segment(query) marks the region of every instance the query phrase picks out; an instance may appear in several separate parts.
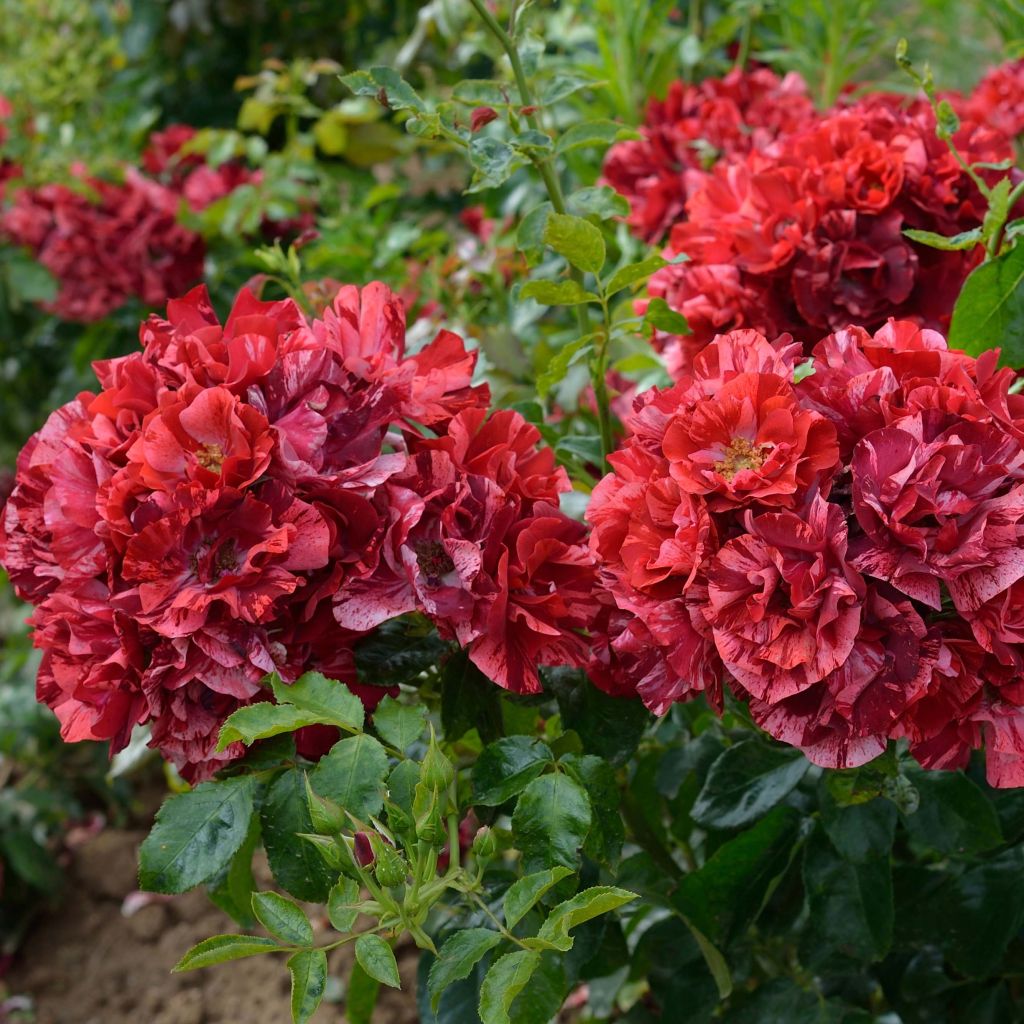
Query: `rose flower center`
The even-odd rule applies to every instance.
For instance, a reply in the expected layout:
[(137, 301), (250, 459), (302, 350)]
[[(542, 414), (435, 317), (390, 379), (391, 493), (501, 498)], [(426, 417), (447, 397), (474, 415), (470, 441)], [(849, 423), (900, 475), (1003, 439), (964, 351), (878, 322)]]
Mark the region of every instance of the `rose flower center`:
[(431, 586), (438, 585), (442, 577), (454, 570), (454, 563), (440, 542), (434, 541), (420, 541), (414, 545), (418, 564)]
[(217, 444), (207, 443), (200, 446), (196, 453), (196, 460), (203, 468), (213, 472), (220, 472), (225, 456), (221, 446)]
[(742, 437), (737, 437), (732, 439), (731, 443), (724, 453), (724, 457), (714, 465), (715, 470), (725, 479), (730, 482), (740, 472), (744, 470), (757, 470), (762, 466), (767, 456), (770, 445), (756, 443)]

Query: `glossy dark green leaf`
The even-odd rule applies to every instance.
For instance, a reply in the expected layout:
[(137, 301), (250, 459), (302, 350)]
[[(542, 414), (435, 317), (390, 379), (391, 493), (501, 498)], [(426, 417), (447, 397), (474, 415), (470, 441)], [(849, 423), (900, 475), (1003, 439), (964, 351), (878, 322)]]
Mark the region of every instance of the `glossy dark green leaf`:
[(450, 649), (448, 644), (441, 640), (430, 622), (419, 615), (405, 615), (384, 622), (355, 644), (356, 665), (358, 678), (361, 683), (383, 687), (412, 683), (425, 671), (438, 663), (444, 653)]
[(1007, 252), (975, 268), (966, 279), (953, 310), (948, 339), (951, 348), (958, 348), (976, 356), (991, 348), (1002, 349), (1001, 363), (1016, 367), (1024, 366), (1024, 245), (1017, 244)]
[(831, 841), (839, 853), (848, 860), (859, 863), (875, 858), (887, 856), (892, 848), (898, 814), (896, 807), (892, 802), (882, 797), (877, 797), (867, 802), (844, 806), (837, 804), (826, 784), (819, 787), (819, 800), (822, 823)]
[(918, 843), (944, 854), (969, 857), (1002, 845), (1003, 837), (996, 809), (983, 790), (961, 772), (930, 771), (909, 767), (907, 775), (919, 794), (918, 810), (903, 817), (909, 835)]
[(491, 929), (479, 928), (470, 928), (458, 931), (448, 938), (440, 948), (436, 959), (430, 969), (428, 987), (432, 1011), (436, 1013), (443, 993), (452, 983), (469, 977), (477, 963), (490, 951), (503, 941), (500, 933)]
[(515, 844), (522, 854), (524, 870), (528, 873), (559, 865), (575, 869), (578, 863), (580, 849), (584, 843), (591, 824), (591, 809), (585, 790), (574, 780), (563, 774), (550, 774), (534, 779), (519, 797), (512, 819), (512, 831)]
[(181, 893), (209, 879), (227, 866), (247, 837), (253, 812), (257, 782), (253, 776), (238, 776), (224, 781), (203, 783), (189, 792), (171, 797), (163, 804), (156, 816), (156, 823), (140, 849), (140, 887), (153, 892)]
[(307, 1024), (321, 1003), (326, 986), (327, 976), (327, 957), (325, 951), (317, 949), (298, 952), (288, 959), (287, 965), (291, 978), (291, 995), (290, 1002), (293, 1024)]
[(361, 820), (365, 820), (381, 811), (385, 790), (384, 782), (389, 770), (388, 756), (378, 740), (364, 734), (346, 738), (338, 742), (320, 761), (309, 777), (311, 785), (315, 791)]
[(302, 946), (312, 945), (313, 939), (312, 926), (301, 908), (293, 902), (272, 891), (253, 893), (252, 898), (253, 911), (258, 921), (276, 938), (286, 944)]
[(451, 656), (445, 665), (442, 675), (441, 713), (444, 735), (449, 742), (454, 742), (474, 728), (478, 731), (482, 740), (487, 743), (501, 735), (502, 721), (499, 689), (470, 661), (465, 651), (459, 651)]
[(591, 825), (584, 847), (584, 853), (595, 861), (610, 866), (615, 865), (620, 857), (625, 837), (625, 830), (619, 808), (620, 794), (614, 770), (610, 764), (595, 755), (568, 754), (560, 762), (568, 773), (585, 789), (590, 801), (592, 813)]
[(750, 739), (726, 749), (713, 763), (691, 811), (694, 820), (705, 826), (724, 829), (740, 827), (757, 819), (782, 800), (799, 783), (809, 766), (807, 759), (797, 750), (787, 747), (773, 746), (758, 739)]
[(557, 952), (541, 953), (540, 962), (534, 970), (529, 982), (513, 1001), (509, 1010), (509, 1017), (513, 1024), (548, 1024), (557, 1018), (568, 993), (564, 954)]
[(252, 909), (252, 895), (256, 888), (252, 865), (254, 855), (260, 839), (260, 824), (258, 815), (254, 814), (250, 822), (250, 827), (246, 839), (231, 859), (227, 866), (207, 881), (207, 894), (213, 903), (234, 919), (240, 926), (248, 928), (256, 924)]
[(891, 867), (888, 856), (873, 858), (857, 864), (842, 858), (822, 829), (816, 829), (806, 843), (803, 871), (809, 911), (808, 923), (801, 944), (801, 958), (811, 969), (827, 962), (832, 954), (867, 961), (880, 960), (888, 951), (892, 940), (894, 916)]
[(951, 879), (928, 908), (935, 938), (958, 971), (970, 976), (982, 977), (998, 970), (998, 965), (1008, 944), (1024, 924), (1024, 848), (1019, 846), (1010, 849), (991, 860), (972, 867), (958, 877)]
[(497, 806), (519, 793), (553, 763), (551, 751), (546, 742), (526, 736), (519, 735), (506, 737), (484, 748), (472, 769), (473, 803), (482, 806)]
[(333, 877), (322, 856), (312, 844), (299, 836), (315, 831), (306, 799), (305, 776), (302, 770), (293, 767), (281, 774), (270, 787), (261, 808), (261, 823), (264, 846), (272, 873), (279, 885), (297, 899), (320, 903), (325, 901), (332, 885)]
[(417, 987), (417, 1002), (421, 1024), (464, 1024), (477, 1021), (480, 988), (491, 962), (490, 955), (485, 955), (472, 969), (469, 976), (448, 986), (443, 993), (436, 1011), (430, 1006), (429, 985), (429, 974), (433, 967), (434, 959), (429, 952), (423, 952), (419, 960)]
[(617, 766), (625, 763), (637, 748), (641, 736), (653, 717), (639, 700), (615, 698), (606, 694), (591, 683), (582, 671), (569, 669), (554, 669), (543, 672), (544, 686), (555, 694), (565, 729), (572, 729), (580, 736), (586, 752), (595, 754)]
[(714, 942), (725, 944), (742, 935), (758, 916), (774, 885), (786, 869), (794, 853), (801, 818), (798, 812), (789, 807), (777, 807), (750, 828), (724, 843), (699, 869), (684, 876), (673, 899), (674, 903), (701, 932)]

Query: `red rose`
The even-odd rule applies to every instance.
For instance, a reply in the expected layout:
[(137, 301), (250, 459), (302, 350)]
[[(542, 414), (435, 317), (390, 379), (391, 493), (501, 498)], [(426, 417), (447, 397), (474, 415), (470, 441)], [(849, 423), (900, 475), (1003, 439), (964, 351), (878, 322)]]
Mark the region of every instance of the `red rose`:
[(812, 488), (827, 490), (828, 482), (837, 465), (838, 449), (834, 427), (821, 415), (800, 408), (791, 384), (774, 374), (743, 373), (722, 386), (715, 397), (703, 400), (671, 422), (665, 433), (663, 450), (670, 463), (670, 472), (682, 490), (705, 496), (714, 511), (749, 502), (790, 508)]

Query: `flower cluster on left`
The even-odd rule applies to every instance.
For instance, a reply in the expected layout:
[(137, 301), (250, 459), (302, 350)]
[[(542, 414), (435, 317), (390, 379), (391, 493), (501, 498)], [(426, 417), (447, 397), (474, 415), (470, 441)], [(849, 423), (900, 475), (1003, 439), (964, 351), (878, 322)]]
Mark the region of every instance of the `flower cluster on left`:
[(94, 365), (101, 390), (83, 393), (53, 414), (20, 454), (16, 486), (0, 522), (0, 556), (20, 597), (34, 604), (35, 643), (43, 650), (38, 696), (57, 712), (65, 739), (110, 739), (113, 751), (125, 745), (135, 724), (150, 721), (153, 744), (193, 781), (243, 753), (240, 743), (215, 751), (220, 724), (238, 707), (270, 697), (260, 680), (274, 671), (287, 683), (309, 669), (349, 683), (371, 708), (384, 690), (355, 683), (354, 640), (391, 615), (417, 610), (431, 616), (444, 636), (458, 640), (497, 683), (516, 689), (536, 688), (536, 663), (580, 663), (593, 570), (580, 526), (557, 510), (558, 493), (568, 485), (549, 452), (537, 450), (538, 432), (513, 412), (487, 418), (488, 388), (470, 383), (476, 357), (457, 336), (445, 330), (415, 356), (406, 354), (402, 305), (383, 285), (342, 288), (321, 319), (308, 321), (292, 301), (262, 302), (243, 290), (222, 327), (202, 287), (168, 305), (166, 320), (153, 315), (141, 328), (142, 351)]

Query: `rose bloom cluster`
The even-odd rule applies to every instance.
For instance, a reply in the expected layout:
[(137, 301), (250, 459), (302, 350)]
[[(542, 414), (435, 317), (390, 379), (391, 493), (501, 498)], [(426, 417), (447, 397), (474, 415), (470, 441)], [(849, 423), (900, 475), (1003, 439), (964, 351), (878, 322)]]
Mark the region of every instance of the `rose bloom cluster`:
[[(676, 183), (683, 201), (656, 224), (649, 211), (660, 193), (645, 183), (635, 189), (617, 169), (635, 151), (614, 147), (605, 166), (607, 180), (631, 199), (633, 221), (646, 238), (666, 237), (668, 256), (687, 255), (690, 261), (662, 269), (652, 279), (649, 292), (686, 316), (693, 333), (683, 338), (655, 335), (674, 377), (688, 370), (693, 357), (718, 333), (748, 327), (772, 337), (787, 331), (808, 348), (824, 333), (854, 322), (875, 330), (891, 315), (939, 330), (946, 326), (958, 288), (983, 255), (979, 249), (943, 252), (907, 238), (906, 228), (950, 236), (979, 226), (987, 207), (972, 180), (936, 133), (935, 113), (925, 101), (878, 93), (855, 102), (845, 101), (821, 115), (794, 117), (784, 127), (777, 116), (759, 128), (769, 106), (752, 105), (746, 110), (748, 138), (763, 134), (763, 145), (720, 149), (718, 158), (703, 168), (657, 160), (654, 141), (665, 134), (694, 146), (687, 122), (666, 127), (653, 105), (645, 143), (637, 143), (652, 160), (652, 172)], [(1012, 137), (1001, 123), (979, 94), (955, 101), (964, 118), (953, 141), (967, 163), (995, 163), (1013, 156)], [(713, 119), (706, 130), (709, 137), (720, 133)]]
[(413, 610), (427, 615), (497, 684), (523, 693), (538, 690), (537, 664), (584, 664), (589, 650), (579, 634), (596, 612), (595, 569), (582, 526), (558, 511), (559, 496), (569, 485), (549, 450), (538, 448), (539, 432), (514, 412), (487, 413), (488, 389), (470, 383), (476, 356), (446, 330), (415, 355), (406, 353), (402, 304), (381, 284), (364, 287), (343, 286), (322, 317), (308, 321), (292, 301), (262, 302), (243, 290), (223, 326), (199, 287), (141, 326), (141, 351), (94, 365), (100, 386), (56, 411), (19, 456), (16, 484), (0, 523), (0, 558), (20, 596), (33, 604), (34, 643), (43, 651), (37, 695), (57, 713), (66, 740), (102, 739), (121, 749), (137, 724), (150, 722), (151, 742), (191, 780), (202, 778), (243, 752), (239, 744), (214, 752), (220, 725), (238, 707), (270, 697), (260, 681), (272, 671), (288, 682), (309, 669), (352, 684), (371, 708), (384, 691), (356, 684), (353, 643), (382, 620)]
[(802, 349), (788, 335), (771, 342), (751, 330), (720, 335), (694, 359), (692, 371), (671, 388), (641, 395), (628, 422), (632, 435), (595, 491), (588, 516), (593, 528), (591, 542), (609, 598), (602, 614), (604, 640), (595, 646), (592, 679), (618, 695), (638, 694), (655, 713), (702, 693), (719, 709), (727, 686), (769, 734), (804, 751), (813, 762), (831, 768), (855, 767), (882, 753), (891, 739), (902, 739), (925, 768), (962, 768), (973, 748), (986, 747), (989, 782), (999, 787), (1024, 785), (1024, 397), (1014, 394), (1014, 371), (998, 368), (996, 351), (975, 359), (948, 349), (942, 335), (906, 321), (890, 321), (873, 334), (857, 326), (836, 331), (813, 347), (813, 372), (795, 382)]
[[(0, 240), (29, 248), (37, 260), (53, 274), (60, 286), (55, 300), (44, 308), (69, 321), (90, 322), (102, 319), (134, 297), (149, 306), (160, 306), (171, 296), (180, 295), (202, 278), (206, 248), (202, 236), (177, 221), (182, 204), (197, 213), (244, 185), (259, 185), (262, 175), (236, 160), (211, 168), (201, 156), (180, 152), (196, 133), (190, 126), (175, 125), (152, 135), (142, 158), (142, 169), (126, 166), (121, 182), (101, 180), (75, 167), (75, 183), (11, 188), (6, 208), (0, 211)], [(297, 233), (313, 224), (311, 212), (298, 219), (264, 224), (265, 233), (270, 238)], [(13, 165), (6, 175), (0, 163), (0, 183), (19, 172)], [(0, 121), (4, 116), (4, 102), (0, 96)], [(0, 146), (5, 141), (0, 123)]]
[(794, 72), (780, 78), (765, 67), (747, 73), (737, 68), (722, 78), (709, 78), (695, 85), (674, 81), (664, 100), (653, 99), (648, 104), (642, 139), (624, 141), (611, 148), (604, 165), (605, 181), (630, 200), (631, 212), (628, 221), (638, 236), (651, 243), (664, 239), (673, 225), (685, 216), (687, 196), (704, 171), (718, 160), (765, 149), (780, 135), (802, 128), (814, 119), (814, 110), (804, 80)]

